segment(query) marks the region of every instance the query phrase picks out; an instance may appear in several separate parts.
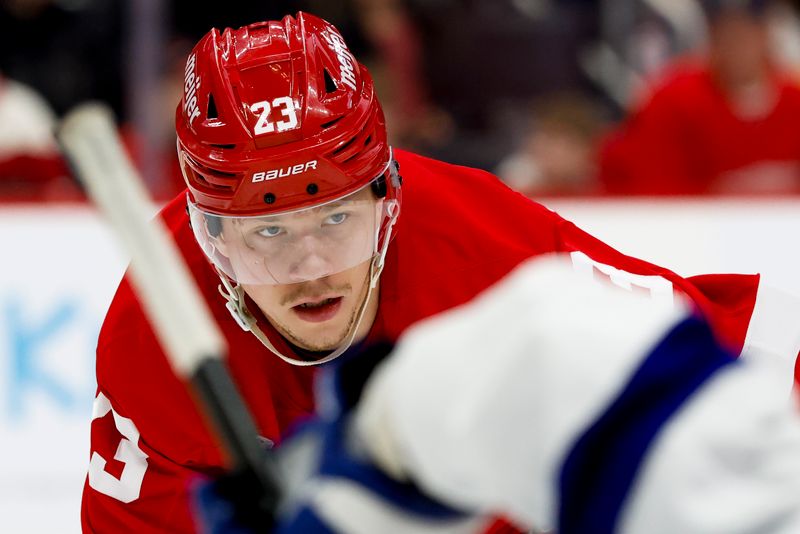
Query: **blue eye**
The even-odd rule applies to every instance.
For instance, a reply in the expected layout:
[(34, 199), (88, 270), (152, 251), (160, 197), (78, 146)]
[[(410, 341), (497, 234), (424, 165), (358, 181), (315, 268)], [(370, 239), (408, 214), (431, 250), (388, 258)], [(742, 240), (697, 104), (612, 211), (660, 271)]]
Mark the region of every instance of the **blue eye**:
[(326, 218), (325, 223), (326, 224), (334, 225), (338, 225), (342, 223), (347, 219), (348, 215), (349, 214), (341, 212), (333, 214)]
[(263, 237), (271, 238), (280, 235), (283, 231), (282, 227), (276, 226), (269, 226), (261, 229), (256, 232)]

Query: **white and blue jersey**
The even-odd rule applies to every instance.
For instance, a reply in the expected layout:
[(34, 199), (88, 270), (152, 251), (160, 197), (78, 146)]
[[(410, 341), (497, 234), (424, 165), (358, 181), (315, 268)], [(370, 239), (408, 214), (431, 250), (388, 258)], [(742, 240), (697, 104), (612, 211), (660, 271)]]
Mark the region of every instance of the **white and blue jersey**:
[(373, 373), (375, 353), (342, 362), (321, 384), (324, 416), (285, 448), (283, 462), (296, 478), (280, 516), (279, 532), (403, 533), (481, 532), (484, 518), (500, 513), (537, 532), (552, 531), (562, 534), (646, 533), (651, 534), (771, 534), (800, 532), (800, 421), (781, 377), (771, 366), (735, 359), (717, 342), (707, 323), (680, 299), (662, 304), (615, 287), (578, 279), (561, 258), (530, 261), (473, 302), (414, 326)]

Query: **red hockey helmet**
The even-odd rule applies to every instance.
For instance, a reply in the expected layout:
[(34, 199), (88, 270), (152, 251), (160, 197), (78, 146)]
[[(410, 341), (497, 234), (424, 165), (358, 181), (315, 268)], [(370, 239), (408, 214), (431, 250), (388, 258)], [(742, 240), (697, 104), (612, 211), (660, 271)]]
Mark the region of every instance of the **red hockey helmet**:
[(195, 46), (186, 63), (184, 93), (175, 115), (181, 167), (195, 207), (205, 213), (226, 216), (247, 216), (283, 213), (329, 202), (346, 196), (385, 176), (378, 193), (394, 199), (399, 182), (389, 178), (390, 156), (383, 113), (367, 70), (354, 59), (336, 28), (320, 18), (301, 12), (295, 17), (287, 16), (281, 21), (270, 21), (221, 32), (214, 28)]
[[(320, 18), (300, 12), (297, 17), (254, 24), (220, 34), (215, 28), (202, 38), (186, 61), (184, 94), (176, 113), (179, 159), (189, 190), (189, 210), (196, 239), (211, 261), (227, 277), (241, 284), (291, 284), (335, 274), (376, 256), (382, 261), (398, 212), (400, 180), (387, 140), (384, 118), (368, 71), (353, 58), (337, 29)], [(371, 206), (363, 193), (369, 186), (378, 202)]]

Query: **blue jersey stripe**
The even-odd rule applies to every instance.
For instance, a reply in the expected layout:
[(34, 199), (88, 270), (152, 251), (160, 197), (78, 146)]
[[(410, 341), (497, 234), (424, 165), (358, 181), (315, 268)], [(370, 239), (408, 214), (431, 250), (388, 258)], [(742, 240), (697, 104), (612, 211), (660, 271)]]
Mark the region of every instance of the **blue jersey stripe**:
[(565, 460), (560, 475), (559, 534), (612, 534), (622, 507), (648, 448), (664, 424), (681, 406), (711, 375), (724, 366), (735, 362), (734, 358), (717, 344), (707, 324), (698, 318), (691, 317), (678, 324), (651, 352), (636, 371), (621, 393), (598, 420), (579, 438)]
[(291, 521), (279, 525), (273, 534), (337, 534), (335, 530), (331, 529), (321, 518), (316, 515), (312, 509), (308, 508), (303, 508)]

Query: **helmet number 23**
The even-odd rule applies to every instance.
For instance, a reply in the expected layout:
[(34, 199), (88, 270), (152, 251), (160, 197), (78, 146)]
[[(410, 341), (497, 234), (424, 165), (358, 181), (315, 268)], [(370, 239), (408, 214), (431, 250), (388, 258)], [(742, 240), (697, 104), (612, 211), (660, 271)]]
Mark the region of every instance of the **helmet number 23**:
[[(259, 115), (253, 132), (257, 135), (276, 132), (274, 131), (282, 132), (297, 128), (298, 122), (295, 103), (290, 97), (286, 96), (275, 98), (272, 102), (266, 101), (260, 101), (255, 103), (250, 106), (250, 111)], [(273, 108), (281, 112), (281, 120), (274, 122), (269, 119)]]

